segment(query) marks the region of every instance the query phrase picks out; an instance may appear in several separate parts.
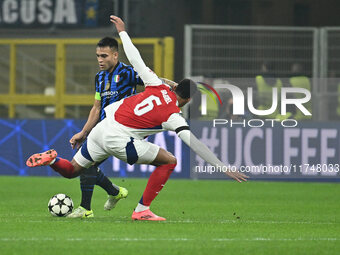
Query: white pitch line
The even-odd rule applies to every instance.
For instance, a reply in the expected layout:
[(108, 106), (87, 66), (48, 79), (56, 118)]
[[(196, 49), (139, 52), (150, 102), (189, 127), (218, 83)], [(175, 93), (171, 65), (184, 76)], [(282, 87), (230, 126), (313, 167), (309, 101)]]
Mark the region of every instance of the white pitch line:
[[(274, 224), (312, 224), (329, 225), (338, 224), (340, 223), (332, 222), (321, 222), (303, 221), (262, 221), (250, 220), (246, 220), (241, 222), (249, 223)], [(227, 221), (222, 221), (219, 223), (225, 223), (241, 221), (239, 220), (225, 220)]]
[[(38, 241), (36, 242), (45, 241), (65, 241), (72, 242), (95, 241), (113, 241), (132, 242), (136, 242), (159, 241), (173, 241), (180, 242), (195, 241), (199, 241), (199, 242), (203, 240), (190, 238), (67, 238), (63, 239), (59, 238), (50, 238), (0, 238), (0, 242), (11, 242), (34, 241)], [(249, 242), (263, 242), (263, 241), (267, 242), (284, 241), (288, 242), (305, 241), (340, 241), (340, 238), (327, 237), (323, 238), (265, 238), (257, 237), (255, 238), (219, 238), (205, 239), (203, 241), (224, 242), (240, 242), (244, 241)]]
[(220, 242), (229, 241), (340, 241), (340, 238), (276, 238), (278, 239), (272, 238), (262, 238), (256, 237), (258, 238), (247, 238), (243, 239), (227, 238), (222, 238), (212, 239), (212, 241), (222, 241)]
[(215, 223), (217, 224), (236, 223), (251, 223), (270, 224), (310, 224), (329, 225), (340, 224), (340, 223), (334, 222), (324, 222), (298, 221), (262, 221), (248, 220), (244, 220), (238, 219), (240, 220), (232, 220), (212, 221), (193, 221), (189, 220), (179, 221), (172, 221), (170, 220), (166, 222), (169, 223), (207, 223), (211, 224)]
[[(340, 223), (340, 222), (324, 222), (302, 221), (272, 221), (250, 220), (236, 219), (234, 220), (225, 220), (215, 221), (211, 221), (183, 220), (168, 220), (164, 222), (160, 222), (163, 224), (172, 223), (195, 224), (235, 224), (239, 223), (256, 224), (295, 224), (318, 225), (339, 225)], [(33, 220), (18, 219), (14, 220), (17, 222), (42, 223), (47, 222), (47, 220)], [(133, 221), (129, 219), (123, 220), (116, 220), (112, 219), (113, 224), (114, 223), (122, 223), (133, 222)], [(86, 220), (82, 220), (79, 222), (86, 223), (97, 223), (96, 219), (94, 218), (94, 219)], [(70, 219), (59, 219), (55, 222), (57, 223), (62, 222), (70, 222)], [(13, 220), (7, 219), (9, 218), (4, 219), (0, 218), (0, 222), (10, 222)]]
[[(340, 222), (323, 222), (301, 221), (264, 221), (248, 220), (244, 220), (241, 219), (237, 220), (233, 220), (211, 221), (205, 221), (183, 220), (173, 220), (175, 221), (170, 220), (163, 222), (161, 222), (162, 224), (171, 223), (198, 224), (196, 223), (203, 224), (229, 224), (238, 223), (259, 224), (296, 224), (317, 225), (339, 225), (340, 223)], [(36, 223), (43, 223), (48, 221), (36, 220), (22, 220), (23, 222)], [(82, 220), (79, 222), (86, 223), (96, 223), (98, 222), (94, 219), (89, 219), (91, 220)], [(114, 218), (112, 222), (117, 223), (121, 223), (134, 222), (129, 220), (124, 221), (120, 220), (114, 220)], [(55, 223), (62, 222), (68, 222), (71, 220), (65, 219), (57, 219), (59, 220)], [(7, 219), (5, 220), (0, 219), (0, 222), (9, 222), (11, 221)]]

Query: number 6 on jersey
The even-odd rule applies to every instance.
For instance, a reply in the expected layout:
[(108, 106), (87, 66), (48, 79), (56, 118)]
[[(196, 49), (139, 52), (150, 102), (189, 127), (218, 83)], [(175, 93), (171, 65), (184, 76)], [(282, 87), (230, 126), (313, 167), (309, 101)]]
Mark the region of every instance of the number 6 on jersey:
[(137, 116), (141, 116), (146, 113), (150, 111), (154, 108), (154, 105), (153, 101), (155, 101), (156, 105), (160, 105), (162, 104), (160, 98), (156, 96), (152, 95), (148, 97), (140, 103), (136, 105), (135, 109), (134, 107), (134, 112)]

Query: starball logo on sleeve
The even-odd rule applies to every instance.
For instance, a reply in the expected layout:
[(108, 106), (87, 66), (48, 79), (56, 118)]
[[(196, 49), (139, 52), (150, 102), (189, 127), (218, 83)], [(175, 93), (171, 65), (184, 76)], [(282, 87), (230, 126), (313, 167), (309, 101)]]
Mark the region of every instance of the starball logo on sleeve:
[(247, 97), (240, 88), (231, 84), (217, 84), (213, 87), (203, 82), (198, 82), (198, 87), (201, 93), (201, 112), (202, 116), (207, 115), (207, 95), (218, 105), (217, 98), (221, 106), (223, 104), (220, 96), (215, 89), (230, 92), (233, 100), (232, 114), (238, 116), (245, 116), (245, 103), (247, 103), (247, 110), (255, 117), (257, 116), (262, 118), (255, 118), (239, 120), (225, 119), (213, 119), (213, 126), (215, 127), (219, 125), (226, 125), (231, 127), (235, 126), (248, 127), (261, 127), (268, 123), (273, 127), (279, 123), (283, 127), (295, 127), (298, 125), (298, 121), (292, 118), (286, 118), (282, 119), (276, 118), (266, 118), (266, 116), (270, 115), (277, 111), (279, 112), (281, 116), (291, 116), (287, 110), (287, 105), (293, 105), (296, 109), (301, 111), (304, 116), (312, 116), (311, 112), (303, 105), (311, 101), (311, 95), (310, 91), (304, 88), (283, 87), (279, 90), (273, 86), (271, 95), (272, 99), (271, 106), (267, 109), (256, 109), (254, 105), (254, 93), (253, 88), (249, 87), (247, 89)]

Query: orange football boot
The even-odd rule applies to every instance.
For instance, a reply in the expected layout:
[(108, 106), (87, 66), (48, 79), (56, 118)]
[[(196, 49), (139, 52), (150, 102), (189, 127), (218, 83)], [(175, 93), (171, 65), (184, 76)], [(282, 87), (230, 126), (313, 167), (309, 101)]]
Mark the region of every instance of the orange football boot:
[(50, 150), (40, 153), (32, 154), (34, 155), (30, 156), (26, 162), (26, 165), (30, 167), (43, 166), (48, 165), (57, 157), (57, 153), (54, 149), (50, 149)]
[(152, 213), (150, 209), (148, 209), (140, 212), (136, 212), (134, 211), (131, 218), (134, 220), (138, 220), (153, 221), (164, 221), (167, 219), (156, 215), (153, 213)]

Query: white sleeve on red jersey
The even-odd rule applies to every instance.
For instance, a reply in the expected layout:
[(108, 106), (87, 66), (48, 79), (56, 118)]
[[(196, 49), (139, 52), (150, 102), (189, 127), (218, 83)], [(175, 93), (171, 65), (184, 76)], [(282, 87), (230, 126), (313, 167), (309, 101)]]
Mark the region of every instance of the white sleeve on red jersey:
[(189, 127), (185, 119), (178, 113), (174, 113), (172, 114), (171, 114), (167, 121), (162, 123), (162, 127), (167, 130), (176, 131), (177, 135), (181, 130), (187, 129), (185, 130), (189, 130)]
[(179, 113), (173, 113), (168, 119), (167, 121), (162, 123), (162, 127), (165, 129), (175, 131), (180, 139), (186, 144), (198, 155), (207, 162), (212, 165), (216, 167), (220, 166), (224, 166), (224, 164), (210, 151), (208, 147), (204, 144), (192, 134), (186, 121)]
[(196, 137), (194, 134), (192, 134), (190, 130), (183, 130), (177, 134), (180, 139), (185, 143), (198, 155), (207, 162), (213, 166), (218, 167), (223, 167), (224, 165), (211, 151), (207, 146), (198, 139)]
[(163, 83), (158, 77), (151, 69), (146, 66), (138, 50), (133, 44), (129, 36), (126, 31), (121, 31), (119, 35), (122, 41), (124, 51), (129, 61), (134, 68), (137, 72), (143, 81), (145, 86), (155, 86), (162, 85)]

